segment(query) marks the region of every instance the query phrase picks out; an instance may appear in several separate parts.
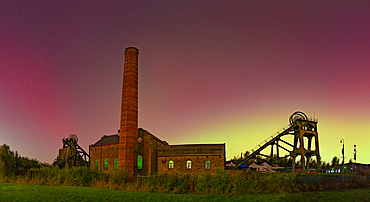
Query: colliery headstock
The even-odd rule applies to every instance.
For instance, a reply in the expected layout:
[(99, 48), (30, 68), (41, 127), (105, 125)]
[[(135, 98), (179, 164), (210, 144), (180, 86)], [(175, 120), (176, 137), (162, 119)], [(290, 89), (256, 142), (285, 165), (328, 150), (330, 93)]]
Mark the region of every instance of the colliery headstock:
[(67, 163), (69, 167), (74, 166), (89, 166), (90, 164), (90, 155), (85, 152), (78, 144), (78, 136), (75, 134), (70, 134), (67, 138), (63, 138), (62, 140), (63, 144), (63, 148), (59, 150), (59, 155), (56, 160), (56, 161), (60, 168), (66, 167)]
[(290, 116), (289, 121), (290, 125), (292, 126), (296, 120), (308, 120), (307, 115), (300, 111), (297, 111), (295, 112)]
[[(301, 156), (301, 160), (302, 170), (305, 171), (308, 167), (311, 157), (316, 156), (316, 161), (320, 163), (319, 145), (317, 127), (317, 120), (309, 119), (304, 113), (300, 111), (295, 111), (289, 118), (289, 125), (280, 130), (259, 144), (250, 151), (250, 155), (237, 165), (234, 169), (237, 169), (241, 164), (246, 163), (250, 160), (259, 156), (263, 156), (269, 159), (271, 164), (274, 163), (279, 164), (280, 159), (289, 157), (293, 158), (292, 169), (294, 172), (295, 168), (295, 160), (297, 156)], [(261, 153), (264, 150), (269, 146), (271, 146), (271, 151), (270, 155)], [(288, 139), (282, 139), (287, 136), (294, 136), (292, 144)], [(281, 156), (279, 150), (283, 149), (287, 153), (285, 156)], [(276, 154), (273, 153), (276, 148)]]
[(63, 138), (62, 140), (63, 144), (63, 148), (65, 148), (71, 145), (76, 145), (78, 141), (78, 136), (75, 134), (71, 134), (67, 137), (69, 138)]

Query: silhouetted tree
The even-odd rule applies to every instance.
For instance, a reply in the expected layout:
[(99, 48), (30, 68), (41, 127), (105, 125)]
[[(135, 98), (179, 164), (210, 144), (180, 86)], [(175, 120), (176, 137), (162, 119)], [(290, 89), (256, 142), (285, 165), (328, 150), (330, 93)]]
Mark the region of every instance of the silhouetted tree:
[[(235, 156), (231, 159), (229, 160), (231, 161), (235, 164), (238, 165), (240, 163), (246, 158), (250, 155), (249, 151), (244, 152), (246, 153), (241, 153), (241, 155)], [(248, 163), (251, 161), (246, 162), (246, 164), (247, 164), (248, 166)]]
[(320, 164), (322, 167), (326, 167), (327, 164), (326, 161), (321, 161)]
[(331, 162), (331, 166), (338, 165), (339, 165), (339, 163), (340, 159), (336, 156), (334, 156)]
[(34, 159), (31, 159), (31, 160), (27, 157), (23, 157), (19, 156), (17, 150), (15, 153), (11, 151), (9, 146), (5, 144), (0, 147), (1, 152), (0, 153), (0, 174), (6, 174), (4, 175), (14, 174), (33, 168), (39, 168), (42, 166), (51, 166), (47, 164), (41, 164), (38, 160)]
[(250, 154), (249, 150), (248, 152), (247, 150), (243, 155), (243, 160), (249, 156)]
[(318, 168), (318, 164), (315, 159), (311, 158), (309, 160), (309, 168)]
[(289, 157), (290, 158), (283, 158), (279, 160), (279, 166), (286, 167), (291, 167), (293, 162), (293, 158)]
[(1, 170), (2, 174), (9, 175), (12, 170), (13, 172), (13, 169), (15, 162), (14, 152), (11, 151), (9, 146), (5, 144), (4, 143), (1, 147), (1, 152), (0, 157), (2, 165)]

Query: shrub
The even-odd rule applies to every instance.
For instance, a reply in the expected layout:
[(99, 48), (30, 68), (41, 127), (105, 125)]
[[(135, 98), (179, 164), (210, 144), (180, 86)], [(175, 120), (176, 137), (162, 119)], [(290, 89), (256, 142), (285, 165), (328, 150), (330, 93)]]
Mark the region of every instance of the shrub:
[(214, 175), (213, 174), (211, 180), (212, 178), (211, 185), (212, 183), (212, 188), (211, 190), (213, 194), (223, 194), (230, 193), (232, 190), (232, 179), (230, 173), (222, 170), (217, 170), (215, 174)]
[(195, 191), (198, 193), (211, 193), (212, 188), (211, 179), (212, 177), (210, 173), (209, 172), (205, 172), (198, 176), (195, 188)]
[[(59, 169), (58, 167), (46, 167), (36, 168), (16, 174), (11, 174), (3, 172), (0, 173), (0, 181), (4, 182), (8, 182), (49, 185), (61, 185), (82, 186), (123, 190), (130, 191), (138, 191), (168, 193), (178, 193), (223, 194), (272, 193), (287, 193), (307, 191), (315, 191), (354, 188), (369, 188), (370, 182), (368, 176), (359, 176), (355, 179), (349, 175), (346, 183), (339, 182), (340, 176), (323, 174), (299, 174), (291, 173), (287, 174), (275, 173), (270, 173), (262, 174), (258, 172), (238, 173), (232, 178), (229, 171), (219, 170), (212, 174), (208, 172), (204, 172), (199, 175), (183, 174), (155, 174), (143, 177), (138, 177), (128, 176), (126, 172), (118, 171), (113, 171), (107, 174), (102, 172), (94, 171), (87, 167), (76, 167)], [(0, 160), (0, 172), (3, 168)]]
[(248, 192), (248, 180), (245, 174), (239, 173), (237, 173), (232, 183), (233, 189), (232, 193), (233, 192), (235, 194), (244, 194)]

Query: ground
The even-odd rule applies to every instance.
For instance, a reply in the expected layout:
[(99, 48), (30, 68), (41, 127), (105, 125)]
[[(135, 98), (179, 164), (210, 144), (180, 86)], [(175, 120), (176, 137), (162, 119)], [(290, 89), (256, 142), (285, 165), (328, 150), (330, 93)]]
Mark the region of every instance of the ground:
[(250, 202), (255, 201), (324, 201), (369, 201), (370, 197), (370, 189), (354, 189), (338, 191), (314, 192), (308, 192), (284, 194), (256, 194), (234, 195), (229, 194), (223, 195), (208, 195), (186, 194), (169, 194), (140, 192), (131, 192), (94, 188), (70, 186), (54, 186), (32, 185), (5, 183), (0, 183), (0, 201), (131, 201), (212, 201), (246, 201)]

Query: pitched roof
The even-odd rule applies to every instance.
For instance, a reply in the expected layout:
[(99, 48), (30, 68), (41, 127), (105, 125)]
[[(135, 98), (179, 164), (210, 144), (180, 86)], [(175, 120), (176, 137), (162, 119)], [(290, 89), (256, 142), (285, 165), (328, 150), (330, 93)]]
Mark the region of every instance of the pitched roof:
[[(99, 146), (113, 144), (118, 144), (119, 142), (119, 134), (114, 134), (112, 135), (105, 135), (101, 137), (101, 139), (96, 142), (93, 146)], [(139, 127), (138, 132), (140, 138), (140, 134), (144, 134), (149, 135), (155, 140), (165, 145), (167, 145), (169, 144), (165, 141), (161, 140), (149, 132)]]
[(149, 132), (148, 131), (141, 128), (139, 128), (138, 131), (139, 137), (141, 132), (142, 133), (149, 135), (155, 140), (158, 142), (159, 142), (165, 145), (169, 145), (168, 144), (167, 142), (160, 139)]
[(260, 168), (261, 166), (255, 163), (253, 163), (249, 165), (249, 167), (256, 168)]
[(261, 166), (268, 167), (272, 167), (267, 163), (265, 162), (261, 164)]
[(239, 167), (240, 168), (248, 168), (249, 166), (244, 164), (243, 162)]
[(233, 162), (229, 161), (226, 161), (226, 162), (225, 166), (230, 167), (235, 167), (236, 166)]
[(113, 134), (115, 135), (108, 135), (110, 136), (105, 135), (98, 141), (92, 146), (98, 146), (111, 144), (115, 144), (119, 143), (119, 135), (117, 134)]

